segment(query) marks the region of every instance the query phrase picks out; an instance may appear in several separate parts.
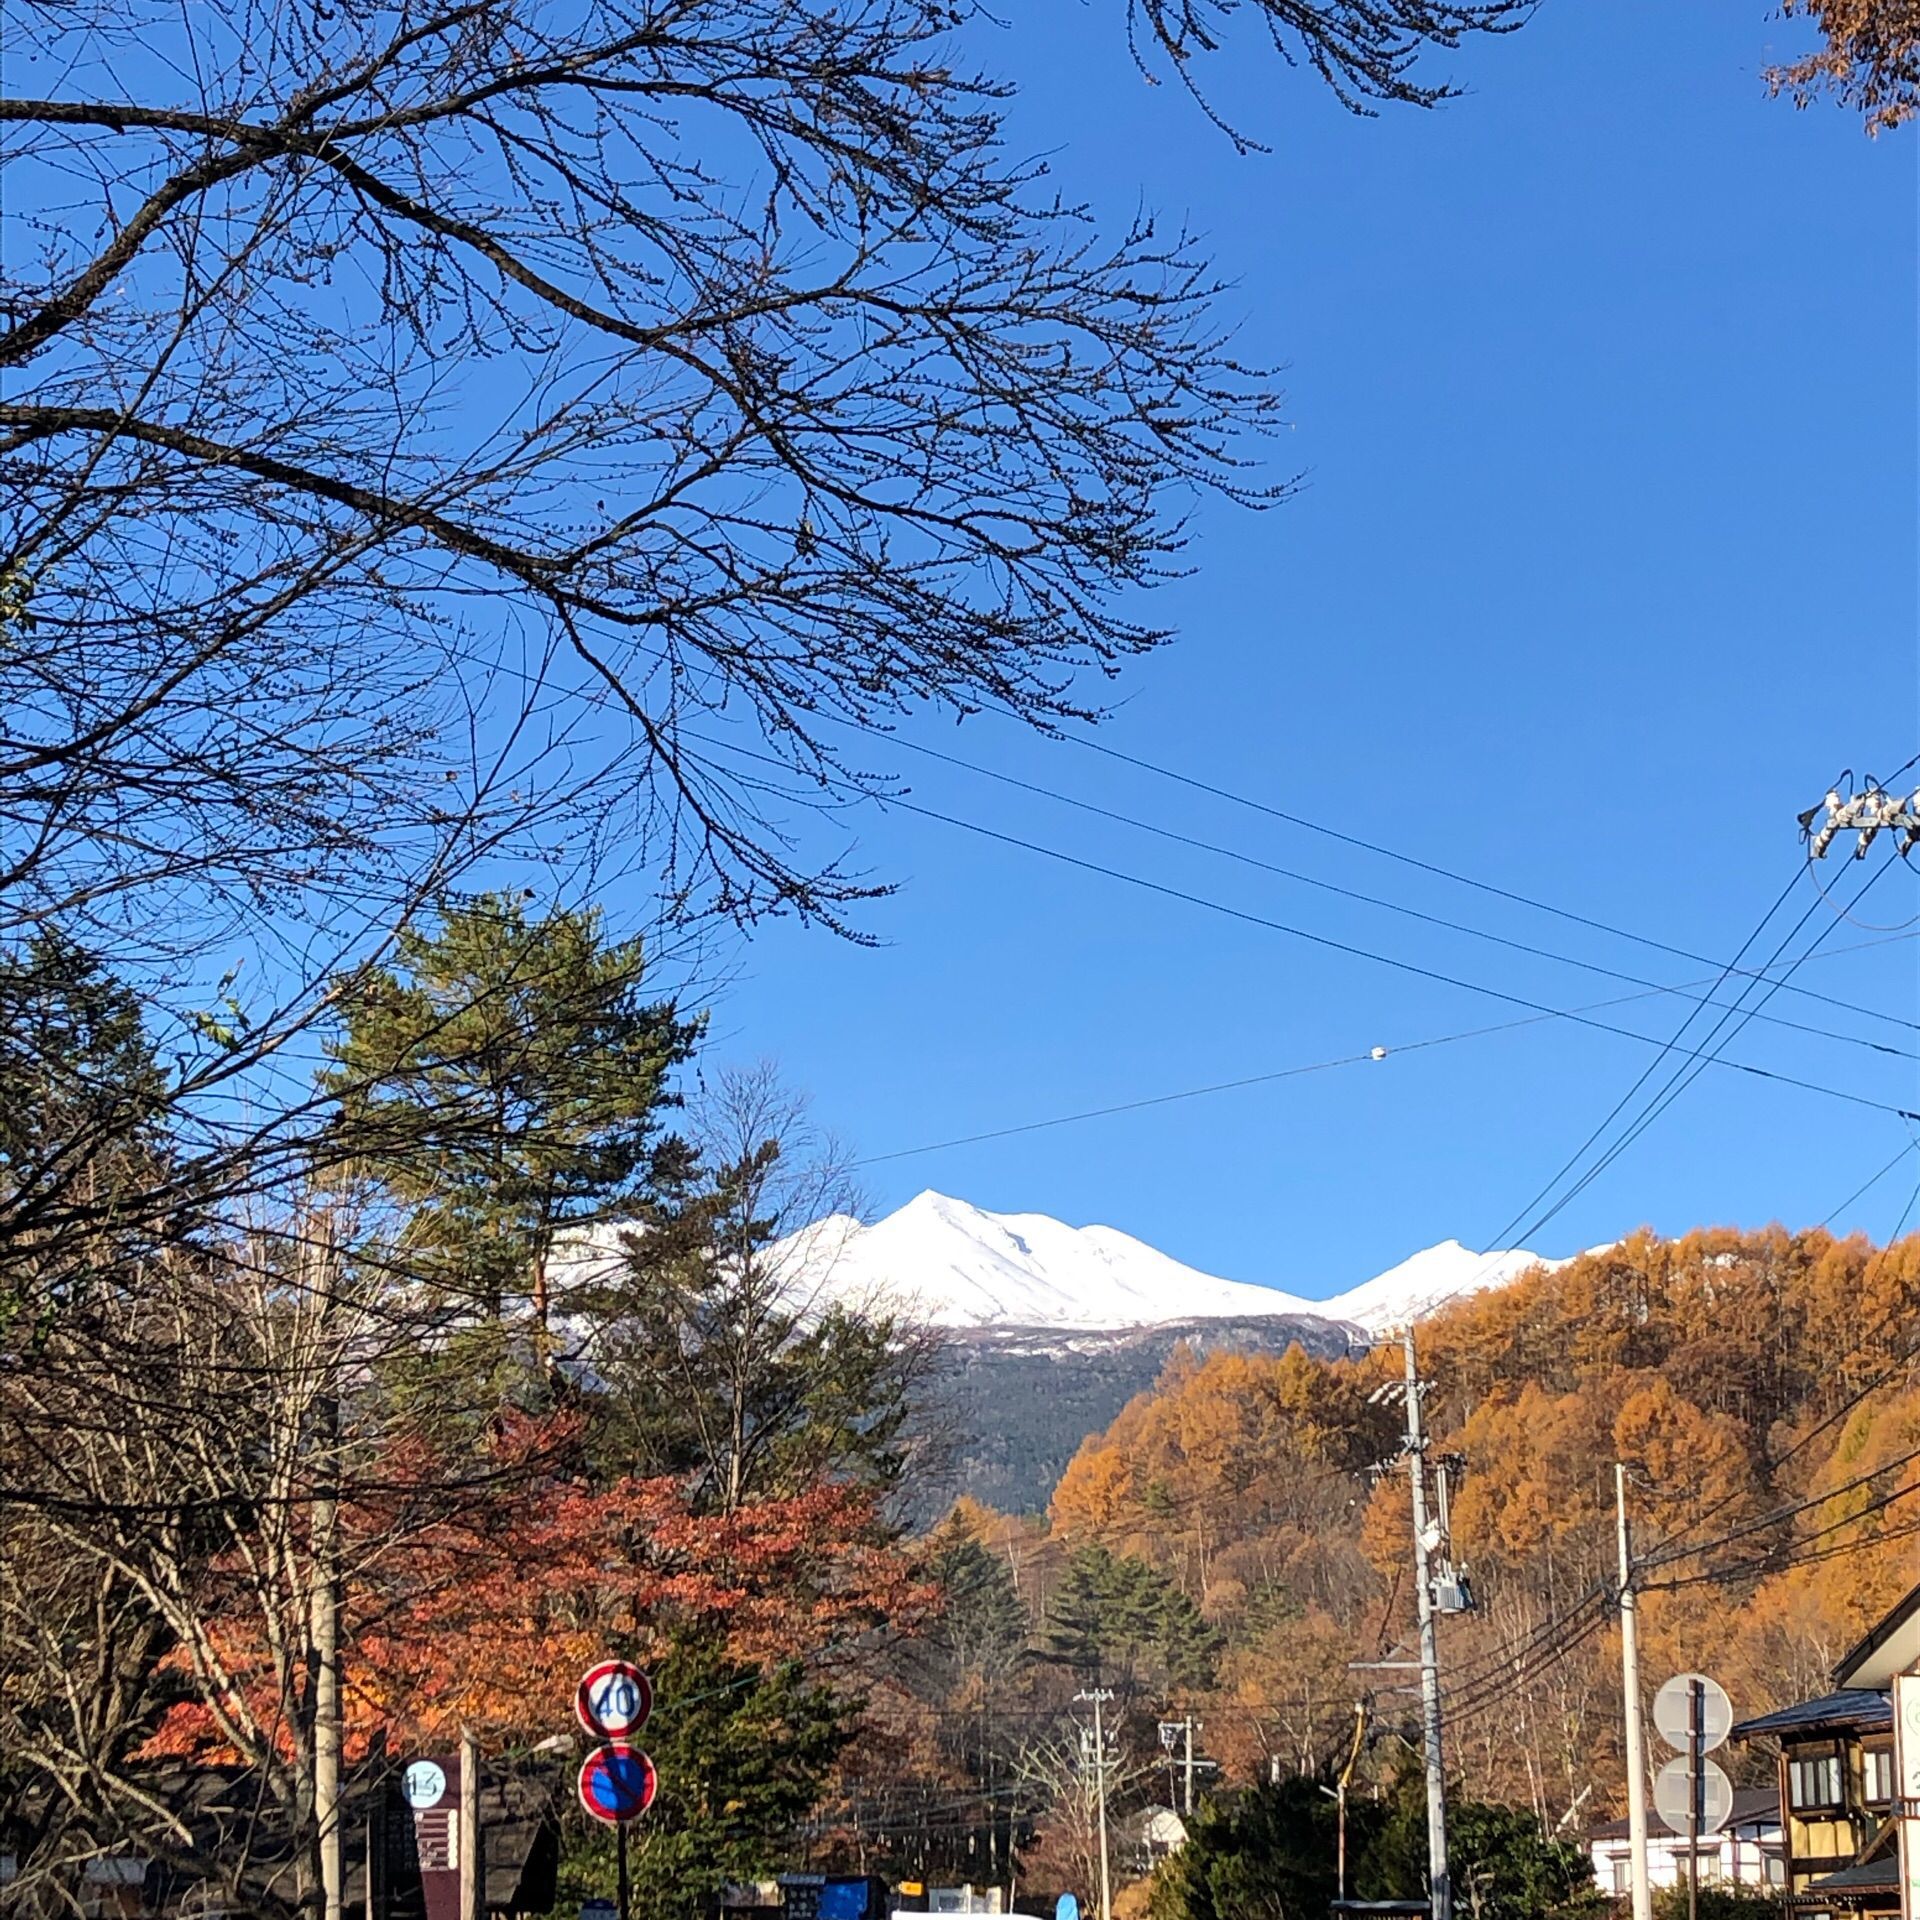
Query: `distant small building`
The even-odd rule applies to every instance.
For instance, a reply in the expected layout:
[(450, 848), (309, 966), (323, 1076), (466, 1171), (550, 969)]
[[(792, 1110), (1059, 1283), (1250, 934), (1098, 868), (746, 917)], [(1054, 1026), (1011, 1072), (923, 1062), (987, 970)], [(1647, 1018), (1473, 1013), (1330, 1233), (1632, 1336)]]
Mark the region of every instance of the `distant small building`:
[[(1698, 1846), (1699, 1884), (1774, 1894), (1783, 1891), (1786, 1880), (1785, 1848), (1777, 1787), (1736, 1789), (1731, 1819), (1719, 1833), (1702, 1836)], [(1632, 1888), (1628, 1821), (1622, 1818), (1594, 1827), (1587, 1837), (1596, 1883), (1604, 1893), (1625, 1896)], [(1657, 1816), (1650, 1816), (1647, 1871), (1654, 1890), (1686, 1885), (1688, 1849), (1686, 1835), (1669, 1831)]]

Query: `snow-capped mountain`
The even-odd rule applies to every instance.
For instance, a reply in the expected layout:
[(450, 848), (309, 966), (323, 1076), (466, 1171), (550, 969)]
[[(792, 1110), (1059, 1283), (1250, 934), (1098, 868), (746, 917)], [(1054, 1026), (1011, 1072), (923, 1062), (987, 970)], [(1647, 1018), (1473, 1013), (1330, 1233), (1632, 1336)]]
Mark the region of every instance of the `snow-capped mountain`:
[(940, 1326), (1116, 1329), (1198, 1319), (1306, 1314), (1379, 1332), (1463, 1293), (1499, 1285), (1541, 1260), (1523, 1249), (1479, 1255), (1453, 1239), (1422, 1251), (1386, 1272), (1331, 1298), (1313, 1300), (1266, 1285), (1220, 1278), (1184, 1265), (1125, 1233), (1105, 1226), (1074, 1228), (1043, 1214), (997, 1214), (928, 1190), (872, 1226), (836, 1215), (783, 1242), (780, 1253), (798, 1288), (811, 1295), (871, 1302), (884, 1297)]

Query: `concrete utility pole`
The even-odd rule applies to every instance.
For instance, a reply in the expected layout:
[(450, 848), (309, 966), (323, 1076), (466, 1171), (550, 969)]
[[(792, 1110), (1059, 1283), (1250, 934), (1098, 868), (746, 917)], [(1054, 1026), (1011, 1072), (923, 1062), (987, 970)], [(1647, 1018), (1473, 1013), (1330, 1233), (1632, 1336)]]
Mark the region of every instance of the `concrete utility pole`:
[(1183, 1810), (1186, 1817), (1190, 1818), (1193, 1812), (1193, 1789), (1195, 1765), (1193, 1739), (1196, 1725), (1189, 1711), (1184, 1717), (1184, 1733), (1185, 1737)]
[(1619, 1592), (1626, 1763), (1628, 1786), (1632, 1920), (1651, 1920), (1652, 1908), (1648, 1855), (1647, 1779), (1637, 1641), (1637, 1602), (1626, 1497), (1627, 1468), (1624, 1462), (1615, 1462), (1615, 1478), (1620, 1588)]
[(1114, 1697), (1111, 1690), (1102, 1688), (1084, 1689), (1075, 1695), (1076, 1701), (1091, 1701), (1093, 1708), (1093, 1743), (1098, 1819), (1099, 1854), (1101, 1903), (1101, 1920), (1112, 1920), (1106, 1785), (1106, 1757), (1101, 1705)]
[(340, 1801), (342, 1734), (339, 1680), (337, 1502), (330, 1488), (315, 1500), (312, 1515), (314, 1574), (311, 1629), (314, 1657), (313, 1789), (324, 1920), (343, 1920), (344, 1856)]
[[(331, 1381), (315, 1406), (314, 1437), (324, 1454), (310, 1516), (311, 1586), (309, 1629), (313, 1660), (312, 1768), (314, 1813), (324, 1920), (342, 1920), (344, 1905), (344, 1851), (340, 1799), (342, 1747), (339, 1646), (340, 1580), (338, 1509), (339, 1402), (336, 1382)], [(306, 1243), (299, 1254), (310, 1296), (318, 1302), (316, 1335), (322, 1364), (331, 1367), (331, 1324), (337, 1300), (338, 1262), (330, 1216), (318, 1209), (309, 1217)]]
[(1425, 1384), (1419, 1379), (1414, 1333), (1410, 1322), (1404, 1336), (1406, 1429), (1405, 1442), (1411, 1494), (1429, 1840), (1430, 1920), (1451, 1920), (1452, 1902), (1447, 1846), (1441, 1707), (1432, 1579), (1425, 1476), (1427, 1443), (1420, 1406)]

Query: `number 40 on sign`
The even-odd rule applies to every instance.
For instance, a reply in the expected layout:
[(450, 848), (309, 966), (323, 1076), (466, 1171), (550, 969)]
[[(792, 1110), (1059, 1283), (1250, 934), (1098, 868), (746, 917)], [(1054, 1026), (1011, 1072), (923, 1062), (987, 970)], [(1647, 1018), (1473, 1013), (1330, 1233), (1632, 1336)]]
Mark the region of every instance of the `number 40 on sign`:
[(597, 1663), (582, 1676), (576, 1695), (576, 1713), (585, 1732), (600, 1740), (624, 1740), (644, 1727), (652, 1707), (652, 1686), (645, 1672), (628, 1662), (610, 1659)]

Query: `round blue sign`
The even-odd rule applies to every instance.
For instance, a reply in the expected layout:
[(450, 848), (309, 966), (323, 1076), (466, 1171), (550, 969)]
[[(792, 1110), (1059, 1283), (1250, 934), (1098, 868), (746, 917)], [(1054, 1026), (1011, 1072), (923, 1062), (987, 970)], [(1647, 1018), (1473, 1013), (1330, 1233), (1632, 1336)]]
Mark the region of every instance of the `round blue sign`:
[(1080, 1920), (1081, 1909), (1075, 1894), (1070, 1892), (1060, 1895), (1056, 1903), (1055, 1920)]
[(617, 1825), (636, 1820), (652, 1804), (657, 1788), (657, 1776), (650, 1756), (624, 1742), (614, 1741), (601, 1745), (589, 1753), (580, 1770), (577, 1794), (584, 1809), (597, 1820)]

